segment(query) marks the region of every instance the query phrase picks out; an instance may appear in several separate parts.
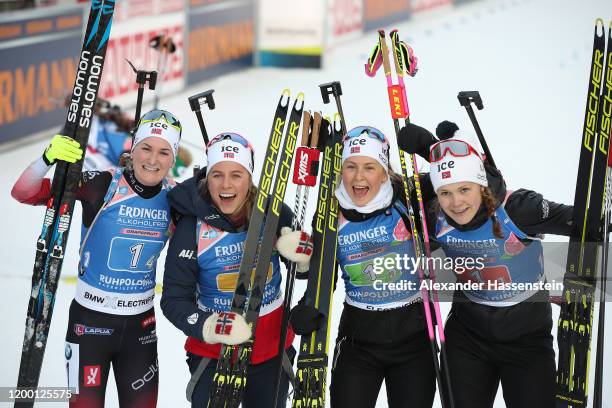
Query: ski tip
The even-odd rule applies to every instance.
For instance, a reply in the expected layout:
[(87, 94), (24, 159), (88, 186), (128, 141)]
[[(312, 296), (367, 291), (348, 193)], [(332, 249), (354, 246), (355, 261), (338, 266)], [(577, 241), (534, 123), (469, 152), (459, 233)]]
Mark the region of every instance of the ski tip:
[(604, 22), (602, 18), (597, 18), (595, 24), (596, 32), (601, 32), (600, 36), (604, 34), (605, 32)]
[(303, 111), (304, 107), (304, 94), (303, 92), (299, 92), (295, 100), (294, 105), (294, 110), (298, 111), (299, 112)]
[(385, 37), (385, 31), (383, 29), (379, 29), (378, 32), (379, 36), (383, 38)]
[[(287, 88), (286, 88), (282, 91), (280, 99), (279, 104), (284, 107), (289, 105), (290, 97), (290, 90)], [(286, 96), (286, 101), (283, 102), (283, 98), (285, 98)]]

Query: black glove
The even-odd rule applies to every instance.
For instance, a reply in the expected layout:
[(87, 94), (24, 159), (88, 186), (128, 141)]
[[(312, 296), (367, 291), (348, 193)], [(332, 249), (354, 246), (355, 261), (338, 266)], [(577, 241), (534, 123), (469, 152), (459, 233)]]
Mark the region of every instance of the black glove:
[(417, 125), (410, 123), (401, 128), (398, 134), (398, 145), (400, 149), (410, 154), (417, 154), (427, 160), (429, 160), (429, 150), (431, 146), (438, 141), (428, 130)]
[(307, 335), (319, 329), (324, 315), (315, 308), (311, 306), (306, 305), (300, 301), (292, 310), (290, 316), (290, 321), (295, 333), (299, 335)]
[(452, 122), (446, 120), (439, 123), (436, 128), (436, 135), (440, 140), (444, 140), (452, 138), (457, 130), (459, 130), (458, 126), (453, 122)]

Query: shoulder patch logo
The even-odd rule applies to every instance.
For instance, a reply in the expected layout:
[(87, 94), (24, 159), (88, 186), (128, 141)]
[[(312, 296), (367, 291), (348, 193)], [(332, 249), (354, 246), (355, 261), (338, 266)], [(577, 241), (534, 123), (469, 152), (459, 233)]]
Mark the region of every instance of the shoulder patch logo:
[(188, 250), (184, 249), (179, 253), (178, 257), (183, 258), (189, 259), (193, 259), (194, 253), (194, 251), (192, 250)]
[(188, 324), (193, 325), (197, 322), (199, 317), (198, 313), (194, 313), (187, 317), (187, 320)]

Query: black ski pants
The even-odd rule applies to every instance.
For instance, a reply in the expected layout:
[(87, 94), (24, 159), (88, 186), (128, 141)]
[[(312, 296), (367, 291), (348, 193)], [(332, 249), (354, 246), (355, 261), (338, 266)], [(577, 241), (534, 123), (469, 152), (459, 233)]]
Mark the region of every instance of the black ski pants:
[(436, 384), (432, 353), (426, 333), (423, 329), (412, 338), (393, 344), (380, 344), (364, 343), (345, 337), (337, 340), (332, 368), (330, 392), (332, 408), (374, 408), (384, 379), (386, 387), (388, 407), (393, 408), (407, 407), (416, 408), (431, 408), (434, 400)]
[(528, 303), (524, 302), (509, 308), (496, 308), (468, 302), (454, 305), (445, 326), (448, 361), (456, 408), (492, 408), (499, 385), (501, 382), (504, 401), (508, 408), (554, 408), (553, 394), (554, 388), (555, 360), (551, 331), (552, 327), (551, 306), (548, 302)]
[(155, 314), (153, 309), (138, 315), (122, 316), (108, 314), (90, 310), (73, 300), (70, 309), (65, 351), (68, 386), (77, 388), (78, 392), (70, 401), (70, 408), (104, 408), (106, 388), (111, 364), (117, 386), (120, 408), (153, 408), (157, 403), (159, 377), (158, 372)]

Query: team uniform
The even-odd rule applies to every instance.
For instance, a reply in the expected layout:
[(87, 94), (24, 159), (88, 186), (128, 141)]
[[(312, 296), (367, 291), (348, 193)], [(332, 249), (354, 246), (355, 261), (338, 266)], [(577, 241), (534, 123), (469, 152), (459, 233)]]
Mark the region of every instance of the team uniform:
[[(211, 344), (204, 341), (203, 332), (204, 321), (214, 312), (226, 312), (230, 310), (246, 237), (246, 226), (236, 227), (211, 204), (210, 198), (203, 198), (198, 190), (198, 184), (205, 177), (200, 173), (194, 178), (189, 179), (175, 188), (169, 196), (170, 205), (180, 216), (177, 227), (169, 246), (164, 275), (164, 288), (161, 301), (162, 312), (173, 324), (188, 336), (185, 346), (187, 352), (189, 369), (193, 376), (193, 385), (189, 391), (193, 408), (206, 406), (221, 347), (220, 343)], [(255, 341), (248, 372), (243, 407), (248, 408), (274, 406), (273, 392), (278, 365), (278, 352), (281, 324), (283, 298), (281, 288), (280, 260), (278, 253), (274, 250), (264, 291), (264, 298), (254, 335)], [(288, 389), (288, 375), (283, 375), (278, 399), (280, 408), (284, 406)], [(281, 212), (279, 229), (290, 224), (293, 215), (285, 205)], [(291, 359), (296, 352), (290, 347), (295, 334), (290, 330), (285, 341), (287, 353)]]
[[(456, 275), (459, 281), (484, 284), (473, 290), (457, 291), (445, 327), (447, 354), (456, 408), (491, 408), (501, 381), (505, 403), (509, 408), (528, 407), (553, 407), (555, 360), (551, 331), (553, 322), (548, 290), (516, 290), (510, 286), (489, 286), (489, 284), (514, 283), (536, 284), (545, 282), (541, 235), (547, 233), (562, 235), (570, 235), (572, 207), (545, 200), (540, 194), (527, 190), (507, 191), (502, 177), (498, 170), (485, 164), (489, 188), (493, 191), (498, 205), (493, 216), (489, 218), (483, 205), (469, 224), (459, 225), (440, 210), (432, 210), (428, 218), (428, 227), (435, 243), (443, 249), (447, 257), (454, 259), (467, 257), (484, 259), (484, 267)], [(501, 238), (493, 233), (493, 219), (497, 219), (501, 229)], [(432, 208), (430, 198), (425, 197), (428, 208)], [(423, 177), (423, 183), (431, 185), (428, 177)]]
[[(435, 391), (435, 378), (433, 362), (427, 336), (421, 295), (418, 289), (419, 278), (411, 263), (407, 263), (407, 268), (382, 268), (382, 261), (390, 257), (396, 266), (395, 258), (414, 259), (414, 249), (405, 206), (399, 199), (401, 187), (397, 185), (392, 205), (366, 215), (354, 210), (341, 209), (339, 228), (337, 257), (346, 289), (345, 303), (341, 318), (333, 361), (330, 390), (332, 407), (375, 407), (381, 384), (385, 380), (388, 406), (432, 407)], [(403, 285), (402, 289), (389, 290), (387, 284)]]
[[(154, 306), (156, 271), (157, 260), (173, 228), (167, 196), (174, 182), (164, 177), (176, 157), (182, 129), (179, 121), (169, 111), (153, 110), (143, 115), (135, 132), (132, 148), (132, 165), (101, 172), (93, 171), (83, 172), (75, 197), (82, 205), (82, 230), (76, 294), (70, 307), (65, 352), (68, 386), (76, 391), (70, 402), (70, 407), (103, 407), (109, 371), (112, 364), (117, 385), (120, 407), (148, 408), (156, 406), (158, 389), (157, 341)], [(58, 159), (74, 163), (81, 158), (83, 151), (75, 140), (63, 135), (55, 135), (42, 156), (27, 168), (13, 187), (12, 194), (17, 201), (33, 205), (45, 205), (51, 196), (50, 180), (43, 177)], [(146, 184), (139, 182), (136, 175), (136, 169)]]
[[(155, 187), (144, 186), (135, 179), (132, 171), (121, 168), (110, 172), (84, 172), (76, 197), (83, 206), (81, 249), (76, 295), (70, 307), (65, 351), (68, 386), (76, 389), (76, 395), (70, 402), (71, 407), (104, 407), (105, 390), (111, 362), (117, 384), (120, 404), (127, 407), (152, 407), (156, 406), (158, 383), (157, 342), (153, 304), (157, 258), (166, 242), (171, 225), (170, 210), (166, 197), (171, 185), (167, 180)], [(20, 201), (32, 205), (44, 205), (50, 196), (50, 180), (41, 178), (48, 169), (42, 159), (38, 159), (23, 174), (13, 188), (13, 196)]]
[[(433, 361), (427, 336), (423, 305), (419, 288), (419, 275), (415, 269), (415, 255), (413, 239), (401, 182), (393, 179), (389, 164), (389, 142), (381, 131), (370, 126), (359, 126), (349, 131), (343, 140), (342, 165), (342, 178), (334, 193), (340, 209), (336, 256), (346, 292), (331, 368), (330, 394), (332, 407), (370, 408), (375, 406), (383, 379), (386, 385), (388, 407), (432, 407), (436, 387)], [(297, 333), (307, 335), (319, 329), (323, 316), (314, 306), (306, 305), (303, 298), (292, 311), (291, 320)], [(284, 245), (279, 245), (284, 256), (289, 257), (300, 248), (284, 249)]]

